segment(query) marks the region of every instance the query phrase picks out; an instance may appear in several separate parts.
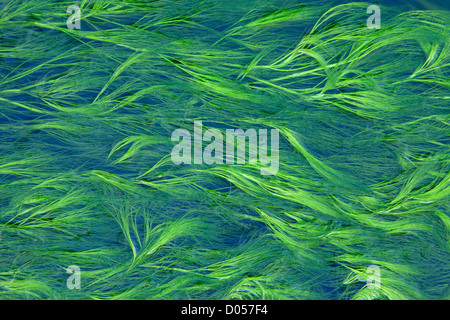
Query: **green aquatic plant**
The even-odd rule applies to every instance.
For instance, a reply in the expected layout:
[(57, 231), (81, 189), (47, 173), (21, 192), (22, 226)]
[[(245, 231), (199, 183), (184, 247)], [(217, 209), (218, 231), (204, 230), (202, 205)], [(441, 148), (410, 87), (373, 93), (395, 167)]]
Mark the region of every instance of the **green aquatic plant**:
[[(0, 269), (0, 299), (449, 299), (450, 201), (450, 117), (448, 104), (450, 80), (450, 14), (443, 10), (412, 10), (406, 5), (393, 6), (387, 1), (378, 1), (382, 11), (381, 29), (369, 29), (366, 25), (368, 4), (321, 1), (233, 1), (207, 0), (156, 1), (80, 0), (81, 29), (67, 29), (69, 1), (14, 0), (0, 4)], [(261, 175), (259, 165), (246, 162), (238, 165), (174, 164), (169, 157), (175, 143), (170, 140), (175, 129), (192, 129), (194, 121), (202, 121), (205, 129), (276, 129), (280, 131), (279, 170), (275, 175)], [(75, 265), (81, 269), (81, 288), (69, 290), (67, 267)], [(368, 266), (380, 267), (380, 288), (369, 287)]]

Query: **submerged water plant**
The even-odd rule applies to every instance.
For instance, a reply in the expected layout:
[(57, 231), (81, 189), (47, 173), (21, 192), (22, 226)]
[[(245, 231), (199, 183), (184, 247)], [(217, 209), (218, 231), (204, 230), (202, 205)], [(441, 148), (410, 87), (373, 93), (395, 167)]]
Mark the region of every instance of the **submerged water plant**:
[[(449, 299), (450, 199), (450, 37), (450, 14), (444, 10), (413, 10), (404, 3), (377, 1), (382, 10), (381, 29), (366, 28), (368, 3), (328, 1), (269, 1), (172, 0), (164, 1), (80, 0), (81, 29), (67, 29), (67, 7), (76, 3), (68, 1), (13, 0), (0, 2), (0, 299)], [(191, 129), (195, 121), (202, 121), (204, 129), (278, 129), (280, 136), (278, 173), (261, 176), (259, 166), (248, 162), (237, 165), (174, 164), (170, 157), (174, 143), (170, 138), (175, 129)], [(74, 265), (81, 269), (81, 289), (68, 289), (66, 268)], [(380, 267), (380, 287), (368, 287), (368, 266)]]

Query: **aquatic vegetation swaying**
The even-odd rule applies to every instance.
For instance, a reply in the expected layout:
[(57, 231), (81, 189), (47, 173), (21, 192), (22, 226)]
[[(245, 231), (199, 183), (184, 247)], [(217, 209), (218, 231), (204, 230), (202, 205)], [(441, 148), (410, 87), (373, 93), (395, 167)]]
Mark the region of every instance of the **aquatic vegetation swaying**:
[[(0, 7), (0, 299), (450, 299), (450, 195), (450, 13), (442, 10), (411, 10), (379, 1), (383, 14), (381, 30), (366, 28), (368, 3), (343, 3), (324, 1), (235, 1), (206, 0), (156, 1), (81, 0), (81, 30), (66, 27), (68, 1), (11, 0)], [(170, 158), (173, 130), (191, 129), (195, 121), (202, 121), (204, 129), (273, 128), (280, 132), (279, 169), (275, 176), (261, 176), (259, 164), (221, 165), (175, 165)], [(66, 288), (68, 265), (81, 268), (81, 291)], [(381, 269), (381, 287), (369, 288), (367, 268), (373, 264)]]

